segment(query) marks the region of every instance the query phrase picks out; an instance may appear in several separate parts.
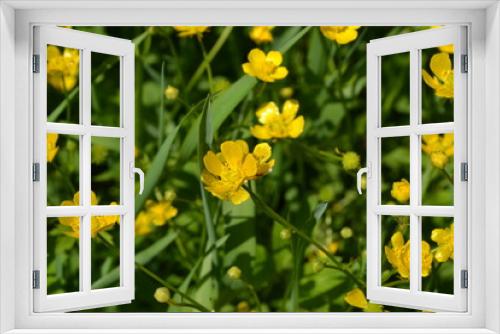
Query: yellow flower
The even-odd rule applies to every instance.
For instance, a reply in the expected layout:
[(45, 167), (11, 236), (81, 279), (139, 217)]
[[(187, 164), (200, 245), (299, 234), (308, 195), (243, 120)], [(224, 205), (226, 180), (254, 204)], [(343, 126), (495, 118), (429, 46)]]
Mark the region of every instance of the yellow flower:
[(399, 181), (393, 182), (391, 193), (391, 196), (399, 202), (402, 203), (406, 203), (409, 201), (410, 195), (410, 183), (405, 179), (401, 179), (401, 181)]
[(176, 195), (171, 195), (168, 191), (160, 201), (147, 200), (145, 206), (145, 210), (140, 212), (136, 218), (135, 225), (135, 230), (137, 235), (144, 235), (149, 234), (153, 230), (155, 226), (161, 226), (165, 224), (174, 217), (178, 214), (178, 210), (171, 204)]
[(449, 258), (453, 259), (454, 255), (454, 224), (451, 224), (449, 228), (440, 229), (440, 228), (432, 230), (431, 239), (438, 244), (438, 246), (435, 251), (434, 258), (435, 256), (436, 261), (441, 262), (446, 262)]
[(176, 87), (169, 85), (168, 85), (165, 90), (165, 95), (168, 100), (174, 100), (178, 97), (179, 91)]
[(448, 98), (453, 98), (454, 94), (454, 72), (452, 68), (452, 65), (449, 54), (444, 52), (440, 52), (432, 56), (430, 63), (430, 68), (434, 76), (432, 76), (424, 69), (422, 69), (422, 74), (424, 82), (435, 91), (435, 95), (439, 97)]
[(263, 125), (256, 125), (251, 128), (251, 132), (254, 137), (264, 140), (275, 138), (297, 138), (303, 132), (304, 124), (304, 120), (303, 116), (296, 117), (299, 107), (298, 101), (294, 100), (287, 100), (282, 107), (282, 112), (280, 113), (278, 106), (273, 102), (269, 102), (260, 107), (256, 112), (257, 120)]
[(170, 302), (171, 296), (169, 289), (165, 287), (160, 287), (155, 290), (154, 297), (157, 302), (161, 303), (165, 303), (166, 304)]
[(288, 72), (285, 66), (280, 66), (283, 60), (281, 52), (277, 51), (271, 51), (266, 54), (262, 50), (255, 48), (250, 51), (247, 57), (249, 62), (243, 64), (242, 68), (245, 74), (255, 77), (265, 82), (272, 82), (283, 79), (287, 76)]
[(206, 190), (216, 197), (223, 200), (230, 200), (233, 204), (237, 205), (249, 199), (249, 193), (241, 186), (246, 182), (269, 173), (274, 165), (275, 161), (271, 159), (271, 147), (265, 143), (258, 144), (254, 149), (253, 153), (250, 153), (247, 143), (241, 139), (236, 141), (226, 141), (221, 144), (221, 152), (216, 154), (212, 151), (208, 151), (203, 158), (205, 168), (202, 173), (201, 178)]
[(344, 298), (345, 302), (352, 306), (362, 309), (367, 312), (382, 312), (382, 306), (377, 304), (373, 304), (368, 302), (362, 290), (358, 288), (356, 288), (346, 293)]
[[(410, 241), (404, 242), (404, 238), (401, 232), (397, 231), (391, 238), (391, 247), (385, 246), (385, 254), (389, 262), (398, 272), (401, 277), (406, 279), (409, 278), (410, 268)], [(432, 267), (432, 256), (430, 246), (426, 241), (422, 241), (422, 277), (426, 277), (430, 274)]]
[(232, 280), (236, 280), (240, 279), (241, 275), (242, 274), (241, 269), (236, 266), (233, 266), (229, 268), (227, 272), (228, 277)]
[(342, 163), (344, 170), (348, 171), (357, 170), (360, 166), (360, 156), (355, 152), (350, 151), (343, 154), (342, 159)]
[[(98, 233), (109, 229), (113, 227), (115, 223), (119, 223), (119, 216), (92, 216), (91, 221), (91, 237), (94, 238)], [(59, 217), (58, 219), (60, 224), (71, 227), (72, 231), (65, 233), (68, 235), (75, 238), (79, 238), (80, 232), (80, 217)], [(80, 195), (78, 191), (74, 196), (72, 200), (66, 200), (61, 202), (61, 206), (76, 206), (80, 205)], [(96, 195), (92, 190), (91, 195), (91, 205), (97, 205), (98, 201)], [(117, 202), (111, 202), (110, 205), (117, 205)]]
[(174, 29), (178, 32), (178, 36), (182, 38), (187, 37), (191, 37), (196, 36), (200, 39), (205, 31), (206, 32), (209, 28), (208, 26), (174, 26)]
[(47, 136), (47, 162), (52, 162), (56, 155), (59, 149), (57, 145), (58, 135), (57, 133), (48, 133)]
[(454, 137), (453, 133), (446, 133), (448, 134), (441, 135), (437, 134), (425, 135), (422, 136), (423, 143), (422, 145), (422, 149), (426, 154), (430, 156), (432, 164), (436, 167), (442, 169), (445, 167), (449, 160), (449, 158), (453, 156), (454, 152)]
[(47, 81), (52, 87), (60, 92), (67, 92), (74, 88), (78, 80), (79, 66), (79, 50), (74, 49), (64, 48), (62, 54), (58, 46), (49, 45), (47, 48)]
[(271, 31), (273, 30), (274, 26), (256, 26), (251, 29), (249, 36), (256, 44), (268, 43), (273, 41), (273, 37)]
[(347, 44), (353, 41), (359, 36), (357, 31), (361, 26), (320, 26), (320, 30), (325, 37), (342, 45)]

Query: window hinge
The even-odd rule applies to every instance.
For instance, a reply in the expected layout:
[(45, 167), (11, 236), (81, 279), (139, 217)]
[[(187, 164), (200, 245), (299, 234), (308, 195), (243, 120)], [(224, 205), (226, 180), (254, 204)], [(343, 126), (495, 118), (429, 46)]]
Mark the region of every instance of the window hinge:
[(464, 162), (462, 162), (461, 165), (461, 181), (468, 181), (468, 163)]
[(33, 163), (32, 176), (33, 181), (36, 182), (40, 181), (40, 164), (38, 163)]
[(33, 275), (32, 279), (33, 281), (32, 283), (33, 289), (40, 289), (40, 271), (38, 270), (33, 270)]
[(40, 71), (40, 55), (34, 54), (33, 57), (32, 61), (33, 73), (39, 73)]
[(461, 71), (463, 73), (468, 73), (468, 56), (466, 55), (462, 55), (461, 58), (461, 64), (462, 62)]
[(468, 287), (468, 271), (466, 270), (461, 270), (461, 288), (463, 289), (467, 289)]

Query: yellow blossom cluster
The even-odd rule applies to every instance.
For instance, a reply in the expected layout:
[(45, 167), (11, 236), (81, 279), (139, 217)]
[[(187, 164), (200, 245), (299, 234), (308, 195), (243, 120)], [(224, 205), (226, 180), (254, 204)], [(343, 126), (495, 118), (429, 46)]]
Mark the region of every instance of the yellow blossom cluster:
[(434, 256), (437, 262), (445, 262), (454, 257), (454, 224), (451, 224), (449, 228), (438, 228), (433, 230), (431, 234), (431, 239), (438, 244), (438, 247), (435, 249)]
[[(398, 272), (401, 277), (405, 279), (409, 279), (410, 267), (410, 241), (405, 241), (402, 233), (398, 231), (391, 236), (391, 247), (387, 246), (384, 248), (386, 257), (389, 262)], [(427, 277), (430, 273), (432, 269), (432, 257), (430, 245), (426, 241), (422, 241), (421, 251), (422, 257), (422, 266), (421, 264), (422, 277)]]
[(49, 133), (48, 132), (46, 142), (47, 140), (47, 162), (52, 162), (56, 155), (59, 150), (59, 147), (57, 146), (58, 134), (56, 133)]
[(425, 83), (435, 91), (435, 95), (439, 97), (448, 98), (453, 98), (454, 94), (454, 72), (452, 67), (452, 63), (450, 59), (450, 55), (445, 52), (441, 52), (432, 56), (429, 67), (433, 75), (429, 74), (425, 69), (422, 69), (422, 76)]
[[(92, 216), (91, 221), (91, 237), (93, 238), (100, 232), (110, 229), (117, 223), (119, 223), (119, 216)], [(79, 238), (80, 234), (80, 217), (59, 217), (58, 219), (60, 224), (70, 227), (72, 231), (65, 233), (68, 235), (75, 238)], [(78, 191), (74, 196), (72, 200), (66, 200), (61, 202), (61, 206), (80, 206), (80, 195)], [(91, 205), (97, 205), (98, 201), (95, 193), (92, 190), (91, 195)], [(117, 205), (117, 202), (111, 202), (110, 205)]]
[(204, 33), (208, 31), (209, 27), (207, 26), (174, 26), (174, 29), (178, 32), (178, 36), (182, 38), (188, 37), (192, 37), (197, 36), (195, 37), (201, 38), (203, 34)]
[(257, 44), (259, 44), (268, 43), (273, 41), (273, 36), (271, 31), (274, 29), (274, 26), (256, 26), (251, 29), (249, 34), (250, 38), (251, 39)]
[(401, 179), (401, 181), (399, 181), (393, 182), (391, 192), (391, 196), (395, 199), (400, 203), (404, 204), (408, 202), (410, 197), (410, 183), (405, 179)]
[(251, 154), (248, 145), (244, 140), (237, 140), (235, 141), (225, 141), (220, 145), (221, 152), (217, 153), (209, 150), (204, 156), (203, 161), (205, 168), (202, 173), (202, 181), (205, 185), (205, 189), (218, 198), (224, 200), (229, 200), (236, 205), (241, 203), (249, 199), (249, 193), (242, 186), (249, 180), (256, 179), (269, 173), (274, 165), (275, 161), (270, 159), (272, 152), (271, 147), (265, 143), (257, 144)]
[(355, 40), (358, 36), (358, 30), (361, 26), (320, 26), (320, 30), (325, 37), (331, 40), (336, 42), (341, 45), (350, 43)]
[(256, 125), (251, 128), (251, 132), (254, 137), (264, 140), (275, 138), (297, 138), (303, 132), (304, 124), (304, 120), (303, 116), (296, 117), (299, 107), (298, 101), (294, 100), (287, 100), (284, 104), (280, 113), (278, 106), (273, 102), (269, 102), (260, 107), (256, 112), (256, 115), (261, 125)]
[(47, 81), (53, 88), (62, 93), (67, 92), (74, 88), (78, 81), (80, 55), (78, 49), (65, 48), (61, 51), (59, 47), (51, 45), (47, 46)]
[(149, 234), (155, 227), (162, 226), (177, 215), (178, 211), (172, 204), (175, 195), (167, 192), (160, 201), (147, 200), (145, 204), (145, 209), (138, 214), (135, 221), (135, 233), (140, 236)]
[(423, 141), (422, 146), (422, 150), (430, 157), (432, 164), (436, 167), (440, 169), (444, 168), (448, 162), (450, 157), (454, 156), (454, 133), (448, 133), (443, 135), (439, 134), (423, 135), (422, 139)]

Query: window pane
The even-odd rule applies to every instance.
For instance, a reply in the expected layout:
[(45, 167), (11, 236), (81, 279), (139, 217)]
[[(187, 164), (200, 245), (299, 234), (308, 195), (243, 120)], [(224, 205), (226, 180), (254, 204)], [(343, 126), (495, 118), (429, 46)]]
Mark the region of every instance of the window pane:
[(92, 73), (91, 102), (92, 107), (91, 120), (92, 125), (120, 127), (120, 58), (117, 56), (91, 52)]
[[(454, 278), (454, 264), (453, 260), (454, 256), (454, 219), (451, 217), (422, 217), (422, 235), (423, 243), (427, 243), (428, 247), (423, 245), (422, 251), (423, 263), (429, 263), (429, 257), (432, 257), (432, 268), (426, 276), (423, 270), (422, 291), (435, 292), (449, 294), (453, 294)], [(426, 247), (430, 249), (431, 253), (425, 251)]]
[(61, 217), (57, 218), (47, 218), (47, 294), (56, 294), (68, 292), (75, 292), (79, 291), (79, 245), (78, 232), (80, 217)]
[[(92, 228), (91, 233), (92, 238), (91, 243), (91, 256), (92, 262), (91, 273), (93, 288), (103, 288), (116, 287), (120, 286), (119, 272), (120, 258), (120, 216), (93, 216), (91, 219)], [(108, 274), (113, 270), (118, 270), (118, 275), (113, 279), (101, 279)]]
[(80, 59), (80, 49), (65, 48), (53, 45), (47, 45), (47, 118), (49, 122), (57, 122), (78, 124), (80, 120), (79, 99), (79, 81)]
[(451, 206), (454, 202), (453, 198), (454, 194), (453, 180), (454, 174), (454, 133), (449, 133), (445, 134), (441, 134), (423, 135), (421, 144), (422, 146), (422, 205), (446, 205)]
[(453, 111), (454, 107), (453, 102), (454, 95), (453, 90), (454, 84), (453, 45), (448, 45), (436, 48), (425, 49), (421, 50), (422, 68), (422, 123), (453, 122)]
[(120, 138), (91, 137), (91, 162), (92, 160), (91, 173), (92, 190), (95, 194), (96, 198), (92, 200), (94, 205), (108, 205), (113, 203), (120, 204)]
[(381, 57), (381, 96), (382, 126), (409, 125), (409, 120), (410, 97), (409, 92), (409, 63), (410, 55), (408, 51), (404, 53), (389, 55)]
[(381, 204), (393, 204), (405, 205), (409, 204), (410, 195), (409, 172), (410, 164), (409, 141), (409, 137), (394, 137), (390, 138), (381, 138), (381, 157), (382, 161), (381, 172)]
[(409, 289), (410, 269), (410, 218), (407, 216), (381, 216), (381, 232), (382, 248), (381, 252), (382, 256), (381, 263), (381, 286), (386, 287), (392, 287), (396, 288)]
[(79, 190), (79, 136), (69, 135), (64, 135), (53, 133), (47, 133), (47, 203), (49, 206), (70, 205), (79, 205), (80, 203), (78, 194)]

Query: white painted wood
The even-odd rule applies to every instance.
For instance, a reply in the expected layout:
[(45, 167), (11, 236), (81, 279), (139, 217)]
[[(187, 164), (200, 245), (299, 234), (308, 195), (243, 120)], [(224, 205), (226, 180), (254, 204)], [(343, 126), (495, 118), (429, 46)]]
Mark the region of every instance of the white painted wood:
[[(368, 282), (367, 296), (370, 300), (383, 304), (430, 310), (467, 311), (467, 290), (460, 287), (460, 272), (467, 269), (467, 183), (460, 180), (460, 162), (467, 162), (467, 73), (461, 73), (461, 54), (467, 54), (466, 43), (467, 32), (465, 27), (457, 26), (422, 31), (379, 39), (371, 41), (368, 46), (367, 63), (368, 114), (367, 123), (367, 160), (374, 168), (372, 179), (368, 184), (367, 222), (368, 226), (367, 240)], [(454, 216), (455, 231), (454, 266), (454, 295), (446, 295), (421, 291), (421, 216)], [(454, 60), (454, 121), (450, 123), (421, 125), (421, 50), (453, 43), (455, 47)], [(454, 205), (446, 207), (421, 206), (421, 133), (443, 133), (454, 129), (455, 137), (454, 172)], [(381, 97), (381, 56), (410, 51), (410, 124), (406, 126), (383, 128), (380, 121), (381, 115), (380, 101)], [(383, 215), (406, 215), (410, 217), (410, 290), (383, 287), (381, 283), (381, 262), (382, 254), (380, 218)], [(380, 137), (405, 136), (410, 138), (410, 204), (405, 206), (391, 205), (380, 205), (381, 174)]]
[[(139, 1), (64, 1), (8, 1), (9, 5), (30, 10), (16, 12), (16, 50), (15, 75), (8, 74), (13, 62), (1, 62), (2, 81), (15, 83), (15, 94), (5, 93), (10, 86), (0, 85), (1, 104), (13, 106), (15, 97), (16, 108), (2, 108), (2, 117), (10, 111), (16, 118), (15, 129), (6, 125), (0, 133), (8, 138), (15, 138), (16, 154), (1, 149), (0, 169), (3, 176), (9, 170), (7, 161), (16, 160), (15, 208), (2, 199), (0, 212), (6, 215), (8, 210), (15, 210), (16, 224), (9, 224), (10, 220), (0, 220), (3, 229), (2, 240), (15, 240), (16, 250), (15, 261), (10, 261), (13, 252), (0, 252), (2, 289), (0, 295), (3, 305), (15, 305), (16, 321), (16, 334), (53, 333), (243, 333), (438, 333), (497, 333), (499, 319), (498, 268), (499, 251), (498, 232), (500, 189), (498, 185), (498, 128), (499, 80), (498, 65), (500, 28), (497, 5), (487, 11), (496, 14), (485, 17), (483, 7), (492, 5), (492, 1), (389, 1), (365, 2), (361, 1), (295, 2), (277, 6), (275, 1), (258, 2), (194, 1), (171, 2)], [(36, 23), (70, 25), (172, 25), (176, 24), (241, 25), (319, 25), (333, 23), (337, 24), (376, 25), (421, 25), (470, 23), (474, 58), (470, 59), (472, 84), (469, 93), (473, 113), (468, 115), (471, 155), (469, 211), (469, 219), (475, 223), (468, 226), (474, 233), (469, 234), (469, 254), (473, 270), (468, 291), (470, 295), (468, 313), (395, 313), (372, 314), (365, 313), (347, 314), (343, 313), (245, 314), (111, 314), (93, 313), (79, 314), (31, 313), (32, 307), (31, 273), (32, 247), (31, 227), (33, 212), (26, 201), (32, 193), (31, 168), (33, 145), (31, 100), (26, 97), (31, 95), (30, 55), (32, 51), (30, 43), (30, 25)], [(8, 292), (14, 290), (9, 283), (9, 290), (4, 289), (6, 282), (6, 269), (16, 273), (15, 298), (10, 299)], [(1, 52), (14, 52), (13, 47), (0, 38)], [(3, 307), (0, 311), (3, 316), (12, 309)], [(488, 183), (485, 182), (485, 165), (488, 169)], [(454, 10), (450, 8), (471, 8), (475, 10)], [(485, 164), (485, 150), (488, 154), (488, 164)], [(14, 23), (7, 27), (14, 32)], [(31, 10), (42, 7), (51, 10)], [(488, 253), (485, 253), (485, 234)], [(233, 6), (246, 9), (229, 9)]]
[[(34, 160), (40, 162), (40, 181), (34, 184), (34, 256), (34, 269), (40, 270), (40, 289), (34, 290), (34, 312), (63, 311), (71, 311), (130, 302), (134, 296), (134, 183), (134, 179), (123, 172), (134, 158), (134, 85), (133, 81), (134, 61), (134, 47), (130, 41), (113, 38), (61, 28), (49, 27), (35, 27), (35, 51), (40, 53), (40, 73), (34, 75), (34, 98), (35, 102), (34, 137)], [(47, 122), (46, 101), (47, 97), (46, 66), (46, 45), (54, 45), (74, 48), (80, 50), (80, 57), (79, 124), (67, 124)], [(74, 216), (80, 218), (79, 258), (80, 267), (79, 292), (64, 293), (55, 295), (47, 295), (47, 234), (46, 221), (47, 217), (67, 217)], [(55, 133), (79, 136), (80, 204), (73, 206), (47, 207), (46, 198), (46, 133)], [(120, 57), (120, 66), (121, 124), (119, 128), (91, 125), (91, 60), (92, 52), (106, 53)], [(92, 217), (97, 215), (120, 215), (120, 286), (115, 288), (92, 290), (91, 285), (92, 258), (91, 249), (91, 227)], [(91, 204), (91, 140), (93, 136), (120, 138), (120, 184), (121, 194), (120, 205), (95, 206)]]

